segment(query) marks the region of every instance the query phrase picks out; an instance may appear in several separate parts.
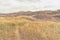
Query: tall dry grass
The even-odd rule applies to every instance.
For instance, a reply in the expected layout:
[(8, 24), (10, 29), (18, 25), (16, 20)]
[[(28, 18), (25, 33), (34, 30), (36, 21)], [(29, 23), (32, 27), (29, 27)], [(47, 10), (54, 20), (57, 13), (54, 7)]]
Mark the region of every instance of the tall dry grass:
[[(9, 17), (5, 18), (1, 17), (0, 20), (0, 40), (60, 40), (60, 22), (56, 22), (48, 21), (43, 21), (35, 22), (27, 20), (21, 17), (11, 18), (7, 18)], [(26, 18), (26, 17), (25, 16), (25, 18)]]

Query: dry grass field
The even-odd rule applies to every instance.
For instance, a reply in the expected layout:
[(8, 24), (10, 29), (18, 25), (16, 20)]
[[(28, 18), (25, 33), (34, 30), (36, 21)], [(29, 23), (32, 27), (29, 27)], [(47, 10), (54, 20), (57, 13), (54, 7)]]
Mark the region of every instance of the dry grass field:
[[(8, 14), (4, 15), (1, 14), (1, 17), (0, 17), (0, 40), (60, 40), (60, 16), (59, 16), (60, 14), (59, 13), (56, 13), (54, 12), (55, 14), (49, 12), (47, 13), (46, 12), (40, 13), (40, 12), (35, 12), (35, 14), (28, 12), (26, 13), (27, 15), (24, 14), (24, 13), (20, 13), (20, 14), (19, 13), (14, 15), (12, 14), (12, 15), (11, 14), (8, 15)], [(29, 13), (30, 13), (30, 14)], [(44, 13), (44, 14), (43, 14)], [(19, 14), (19, 15), (18, 14)], [(7, 15), (7, 16), (6, 16)], [(16, 15), (17, 15), (17, 16)], [(22, 15), (22, 16), (21, 16)]]

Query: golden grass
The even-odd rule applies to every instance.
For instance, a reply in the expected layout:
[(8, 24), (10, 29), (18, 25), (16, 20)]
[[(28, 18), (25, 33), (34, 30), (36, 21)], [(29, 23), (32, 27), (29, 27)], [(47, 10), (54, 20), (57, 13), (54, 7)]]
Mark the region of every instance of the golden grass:
[(4, 17), (6, 18), (2, 17), (0, 19), (0, 40), (60, 40), (60, 22), (46, 21), (41, 21), (37, 22), (33, 21), (34, 22), (24, 19), (27, 18), (31, 18), (33, 17), (29, 17), (25, 16), (26, 17), (22, 16), (24, 17), (20, 16), (22, 17), (14, 17), (16, 18), (12, 17), (13, 18), (9, 17)]

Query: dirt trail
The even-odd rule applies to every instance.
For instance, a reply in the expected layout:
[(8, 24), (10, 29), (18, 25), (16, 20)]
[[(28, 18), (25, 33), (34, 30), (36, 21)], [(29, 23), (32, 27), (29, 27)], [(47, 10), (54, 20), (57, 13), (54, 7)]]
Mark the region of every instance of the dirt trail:
[(19, 27), (16, 27), (16, 31), (15, 31), (17, 39), (17, 40), (21, 40), (19, 32)]

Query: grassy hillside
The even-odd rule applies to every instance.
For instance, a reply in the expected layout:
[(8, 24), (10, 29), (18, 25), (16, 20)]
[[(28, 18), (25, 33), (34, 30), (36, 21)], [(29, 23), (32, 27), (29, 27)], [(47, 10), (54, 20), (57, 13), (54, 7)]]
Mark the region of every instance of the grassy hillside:
[(56, 11), (44, 11), (30, 12), (31, 11), (25, 12), (19, 12), (15, 13), (3, 14), (1, 12), (0, 17), (0, 40), (60, 40), (60, 10)]
[(54, 21), (50, 21), (52, 20), (48, 21), (50, 20), (45, 21), (47, 20), (42, 20), (38, 19), (40, 20), (33, 18), (33, 16), (18, 16), (16, 17), (0, 17), (0, 40), (60, 40), (60, 22)]

